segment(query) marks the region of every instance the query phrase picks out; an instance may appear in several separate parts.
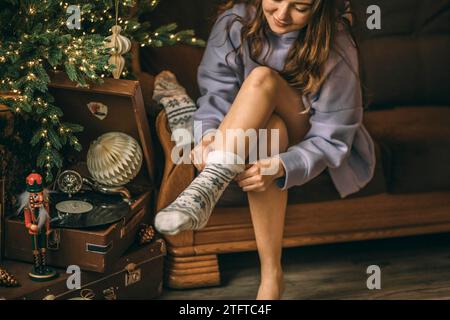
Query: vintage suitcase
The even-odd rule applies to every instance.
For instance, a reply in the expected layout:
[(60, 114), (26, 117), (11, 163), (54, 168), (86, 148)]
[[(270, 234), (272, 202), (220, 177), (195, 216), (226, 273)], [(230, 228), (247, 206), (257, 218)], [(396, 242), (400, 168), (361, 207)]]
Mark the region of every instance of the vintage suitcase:
[[(0, 134), (2, 137), (11, 135), (13, 133), (14, 123), (14, 117), (12, 113), (8, 107), (6, 105), (0, 104)], [(11, 97), (10, 95), (2, 94), (2, 97), (5, 98)]]
[(163, 266), (166, 249), (164, 240), (160, 238), (142, 247), (132, 247), (115, 263), (111, 273), (103, 274), (88, 272), (81, 272), (81, 285), (79, 289), (68, 289), (67, 280), (73, 274), (68, 274), (65, 269), (58, 269), (59, 277), (49, 282), (33, 282), (27, 276), (31, 268), (31, 264), (6, 260), (3, 265), (20, 282), (21, 286), (13, 288), (0, 287), (0, 299), (13, 300), (40, 300), (44, 299), (51, 300), (83, 299), (92, 300), (152, 299), (157, 297), (162, 293), (163, 279)]
[[(65, 268), (69, 265), (77, 265), (84, 270), (88, 271), (103, 272), (108, 272), (115, 262), (132, 243), (135, 239), (139, 224), (142, 222), (148, 222), (151, 220), (149, 198), (151, 194), (147, 193), (133, 203), (130, 211), (135, 213), (127, 220), (123, 220), (110, 225), (105, 228), (87, 229), (70, 229), (66, 228), (54, 229), (53, 242), (49, 244), (47, 256), (49, 265)], [(5, 258), (10, 259), (31, 262), (32, 258), (30, 243), (30, 238), (21, 218), (15, 217), (9, 217), (6, 220)]]
[[(6, 160), (3, 158), (5, 154), (5, 146), (0, 143), (0, 263), (3, 257), (4, 251), (4, 224), (5, 202), (5, 179), (4, 174), (7, 166), (2, 162)], [(2, 141), (1, 137), (2, 138), (7, 136), (11, 134), (13, 130), (13, 116), (11, 112), (6, 105), (0, 104), (0, 142)]]
[[(86, 156), (90, 143), (102, 134), (113, 131), (117, 131), (127, 133), (139, 142), (143, 152), (143, 162), (140, 172), (133, 181), (125, 186), (132, 190), (133, 198), (130, 212), (120, 221), (105, 227), (81, 229), (69, 228), (55, 228), (49, 248), (48, 255), (48, 265), (65, 268), (69, 265), (78, 265), (85, 271), (108, 272), (110, 267), (125, 251), (132, 243), (135, 238), (139, 224), (143, 222), (151, 222), (156, 191), (153, 184), (154, 170), (152, 141), (143, 103), (139, 82), (135, 81), (106, 79), (103, 85), (93, 85), (89, 88), (78, 87), (63, 74), (58, 72), (52, 79), (50, 87), (51, 92), (55, 98), (55, 104), (61, 107), (64, 113), (64, 121), (81, 124), (85, 130), (78, 135), (80, 143), (83, 147), (82, 152), (73, 152), (65, 155), (68, 160), (67, 168), (74, 168), (84, 176), (89, 176), (86, 164)], [(30, 238), (20, 216), (9, 214), (6, 220), (5, 243), (5, 255), (7, 259), (31, 262), (32, 258)], [(107, 108), (101, 117), (95, 114), (88, 106), (91, 102), (102, 105)]]
[(2, 262), (4, 253), (4, 225), (5, 221), (4, 216), (4, 206), (5, 202), (4, 191), (4, 187), (5, 181), (0, 176), (0, 263)]

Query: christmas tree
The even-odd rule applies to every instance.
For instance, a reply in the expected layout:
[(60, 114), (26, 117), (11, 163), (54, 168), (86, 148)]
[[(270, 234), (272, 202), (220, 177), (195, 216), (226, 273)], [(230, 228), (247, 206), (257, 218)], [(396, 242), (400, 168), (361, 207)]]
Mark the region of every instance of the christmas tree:
[[(54, 103), (54, 98), (47, 92), (50, 79), (49, 74), (54, 71), (65, 71), (70, 79), (83, 86), (91, 82), (101, 82), (103, 78), (109, 76), (114, 67), (108, 64), (110, 49), (105, 48), (105, 37), (111, 35), (111, 27), (117, 23), (122, 29), (121, 34), (143, 46), (156, 47), (175, 44), (180, 42), (203, 47), (205, 41), (195, 38), (192, 29), (175, 32), (177, 25), (173, 23), (155, 28), (148, 22), (139, 22), (140, 15), (155, 10), (160, 0), (139, 1), (131, 0), (88, 0), (65, 1), (45, 0), (0, 0), (0, 92), (4, 92), (0, 98), (0, 103), (6, 105), (18, 116), (25, 121), (26, 127), (16, 128), (31, 146), (28, 151), (36, 165), (43, 170), (47, 182), (53, 181), (55, 169), (62, 168), (63, 161), (62, 148), (67, 145), (77, 150), (81, 150), (76, 134), (84, 129), (79, 125), (63, 121), (63, 112)], [(131, 76), (125, 66), (123, 76)], [(9, 143), (1, 140), (0, 144)], [(32, 130), (27, 135), (26, 130)]]

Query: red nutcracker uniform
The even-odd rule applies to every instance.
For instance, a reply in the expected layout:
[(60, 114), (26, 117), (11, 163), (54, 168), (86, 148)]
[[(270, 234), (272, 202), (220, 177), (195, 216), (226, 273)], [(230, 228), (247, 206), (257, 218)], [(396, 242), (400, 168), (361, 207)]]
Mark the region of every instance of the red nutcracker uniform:
[(26, 189), (28, 193), (28, 200), (27, 204), (24, 208), (25, 227), (26, 227), (31, 238), (34, 260), (34, 266), (32, 271), (29, 275), (34, 280), (43, 281), (55, 277), (55, 272), (52, 268), (48, 267), (46, 262), (47, 240), (48, 236), (51, 232), (49, 210), (50, 210), (48, 200), (42, 186), (43, 181), (42, 176), (36, 173), (32, 173), (26, 177)]
[[(35, 204), (37, 200), (39, 204), (39, 206), (43, 204), (48, 213), (49, 212), (49, 208), (48, 199), (44, 199), (43, 191), (39, 193), (30, 193), (30, 207), (28, 207), (24, 208), (25, 221), (25, 225), (28, 230), (29, 228), (29, 234), (32, 235), (36, 235), (38, 231), (34, 231), (30, 229), (33, 224), (37, 225), (37, 217), (35, 211), (38, 215), (38, 210), (35, 210), (39, 207)], [(49, 232), (50, 230), (50, 222), (48, 219), (46, 222), (46, 228)], [(36, 199), (33, 202), (32, 198)]]

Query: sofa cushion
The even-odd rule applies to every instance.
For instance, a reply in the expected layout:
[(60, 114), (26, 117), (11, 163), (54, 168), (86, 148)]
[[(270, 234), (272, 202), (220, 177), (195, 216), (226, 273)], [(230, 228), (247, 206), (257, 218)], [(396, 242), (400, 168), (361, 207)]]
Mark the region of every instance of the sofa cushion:
[[(400, 105), (450, 105), (450, 96), (448, 92), (448, 84), (450, 80), (450, 74), (448, 70), (448, 57), (450, 53), (450, 26), (448, 22), (450, 18), (450, 8), (448, 0), (360, 0), (350, 2), (357, 19), (355, 29), (360, 47), (361, 72), (367, 104), (372, 108)], [(381, 29), (369, 30), (366, 23), (368, 17), (367, 8), (372, 5), (379, 6), (381, 13)]]
[[(195, 36), (200, 39), (207, 40), (216, 18), (218, 5), (224, 2), (222, 0), (172, 0), (168, 1), (161, 1), (153, 12), (147, 12), (140, 17), (145, 21), (150, 21), (153, 26), (160, 26), (176, 22), (177, 26), (177, 31), (190, 29), (195, 31)], [(186, 89), (189, 95), (195, 100), (198, 98), (199, 94), (196, 76), (197, 76), (197, 69), (203, 55), (204, 48), (196, 47), (183, 44), (178, 44), (173, 46), (159, 47), (148, 47), (140, 48), (141, 63), (143, 69), (153, 75), (157, 74), (163, 70), (171, 70), (177, 77), (179, 81)]]
[(194, 47), (182, 44), (179, 44), (171, 47), (151, 48), (146, 48), (140, 53), (141, 57), (142, 68), (147, 72), (153, 75), (156, 75), (164, 70), (171, 70), (176, 76), (181, 85), (185, 87), (187, 92), (192, 99), (196, 100), (200, 95), (197, 82), (197, 69), (203, 55), (204, 49), (202, 48)]
[(450, 107), (420, 106), (422, 107), (400, 107), (389, 109), (365, 112), (364, 122), (371, 136), (388, 152), (384, 152), (384, 162), (388, 191), (394, 193), (400, 193), (445, 190), (450, 190)]
[[(288, 189), (288, 204), (293, 204), (311, 202), (316, 202), (341, 199), (339, 194), (336, 189), (328, 172), (328, 170), (324, 170), (321, 174), (307, 183), (301, 186), (296, 186)], [(347, 199), (366, 196), (381, 193), (386, 191), (386, 185), (384, 177), (384, 172), (381, 157), (382, 149), (375, 143), (377, 162), (373, 179), (362, 189), (359, 191), (346, 197)], [(239, 207), (248, 205), (247, 193), (243, 191), (235, 181), (233, 181), (224, 192), (217, 205), (219, 207)]]
[(420, 37), (400, 36), (367, 40), (360, 43), (360, 57), (362, 68), (362, 81), (366, 103), (372, 110), (383, 106), (406, 105), (450, 105), (450, 97), (448, 90), (448, 84), (450, 80), (450, 72), (448, 72), (448, 58), (450, 54), (450, 37), (446, 34), (429, 37)]

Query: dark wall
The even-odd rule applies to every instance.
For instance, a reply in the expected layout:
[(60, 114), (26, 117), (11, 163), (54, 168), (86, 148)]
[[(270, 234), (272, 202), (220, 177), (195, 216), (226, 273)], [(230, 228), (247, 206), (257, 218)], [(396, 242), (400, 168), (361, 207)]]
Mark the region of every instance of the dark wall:
[(219, 4), (225, 2), (222, 0), (162, 0), (155, 11), (149, 14), (145, 17), (156, 26), (169, 23), (175, 22), (179, 25), (179, 30), (190, 29), (194, 29), (199, 38), (206, 40), (209, 34), (210, 29), (214, 23), (214, 19), (217, 7)]

